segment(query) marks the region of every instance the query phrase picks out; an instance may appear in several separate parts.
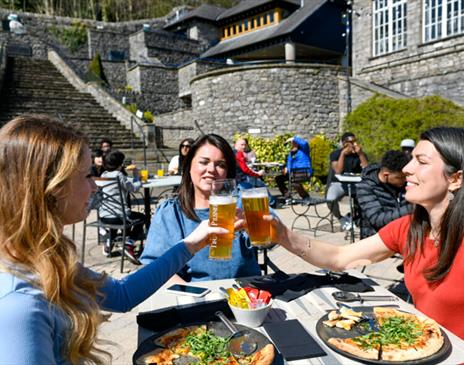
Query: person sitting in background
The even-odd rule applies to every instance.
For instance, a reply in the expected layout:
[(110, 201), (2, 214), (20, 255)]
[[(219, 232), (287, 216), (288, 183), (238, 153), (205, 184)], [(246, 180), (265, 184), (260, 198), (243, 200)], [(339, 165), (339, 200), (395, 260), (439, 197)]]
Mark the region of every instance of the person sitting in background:
[(191, 138), (187, 138), (183, 140), (182, 140), (179, 146), (179, 155), (174, 156), (171, 160), (168, 167), (168, 171), (169, 175), (182, 175), (182, 172), (183, 162), (189, 151), (194, 142), (195, 141)]
[[(144, 239), (143, 227), (145, 220), (145, 215), (139, 212), (131, 211), (127, 201), (128, 193), (138, 191), (142, 185), (139, 176), (137, 168), (132, 169), (133, 181), (129, 180), (126, 175), (122, 173), (125, 156), (120, 150), (111, 150), (105, 157), (104, 162), (105, 172), (100, 176), (103, 178), (119, 179), (120, 185), (122, 190), (123, 204), (127, 218), (130, 220), (135, 220), (142, 219), (142, 223), (134, 225), (128, 232), (128, 237), (123, 245), (123, 252), (133, 264), (141, 265), (135, 253), (135, 241)], [(99, 214), (102, 222), (110, 224), (122, 224), (123, 222), (121, 217), (124, 213), (119, 209), (119, 205), (114, 205), (110, 211), (104, 207), (100, 207)], [(109, 237), (106, 241), (103, 247), (105, 255), (110, 256), (117, 233), (116, 229), (110, 229)], [(108, 187), (103, 187), (103, 191), (108, 195), (119, 201), (119, 192), (117, 186), (112, 185)]]
[(413, 139), (403, 139), (400, 144), (401, 150), (406, 154), (409, 156), (411, 156), (411, 154), (415, 146), (415, 143)]
[(250, 146), (247, 138), (243, 138), (246, 144), (245, 150), (244, 151), (246, 159), (248, 163), (248, 164), (252, 164), (256, 162), (257, 158), (256, 153), (254, 150), (252, 150)]
[(97, 149), (94, 154), (93, 161), (91, 168), (90, 175), (96, 177), (100, 177), (101, 175), (104, 171), (104, 153), (101, 149)]
[(416, 308), (464, 340), (464, 311), (461, 310), (464, 304), (464, 287), (462, 283), (464, 275), (464, 216), (462, 208), (464, 204), (463, 174), (464, 166), (464, 128), (437, 127), (428, 130), (421, 134), (419, 142), (412, 152), (413, 158), (403, 169), (407, 179), (406, 198), (414, 207), (412, 214), (397, 219), (380, 229), (378, 233), (353, 244), (340, 246), (334, 245), (307, 237), (285, 227), (278, 218), (267, 216), (272, 226), (272, 240), (311, 264), (326, 269), (337, 271), (343, 271), (379, 262), (399, 252), (404, 258), (404, 280)]
[[(238, 138), (234, 145), (234, 149), (236, 161), (236, 181), (240, 188), (246, 189), (256, 187), (266, 187), (266, 185), (262, 179), (261, 179), (264, 175), (264, 170), (255, 171), (248, 167), (248, 162), (245, 151), (248, 145), (246, 138)], [(269, 205), (275, 209), (276, 204), (276, 200), (268, 190), (269, 201)]]
[[(291, 149), (287, 157), (286, 166), (283, 171), (282, 175), (276, 176), (275, 179), (277, 185), (281, 193), (285, 199), (290, 198), (290, 193), (286, 183), (289, 179), (289, 174), (296, 169), (300, 172), (304, 172), (300, 169), (305, 169), (307, 174), (308, 173), (312, 175), (312, 163), (310, 155), (310, 147), (307, 141), (297, 136), (295, 136), (286, 140), (286, 143), (291, 143)], [(301, 198), (305, 199), (309, 198), (309, 194), (304, 188), (301, 183), (295, 183), (294, 186), (295, 190), (297, 191)]]
[[(342, 226), (342, 229), (349, 229), (351, 226), (351, 217), (342, 217), (339, 206), (339, 200), (341, 200), (343, 196), (348, 195), (348, 187), (347, 183), (342, 183), (337, 180), (335, 174), (344, 174), (351, 173), (360, 174), (363, 168), (369, 164), (366, 156), (362, 149), (361, 145), (357, 143), (356, 136), (350, 132), (345, 132), (341, 138), (342, 148), (337, 149), (330, 154), (330, 166), (328, 186), (326, 196), (331, 213), (339, 220)], [(356, 192), (352, 192), (352, 196), (355, 196)]]
[(138, 305), (154, 293), (198, 251), (205, 245), (210, 234), (224, 234), (229, 232), (221, 227), (209, 227), (206, 220), (190, 235), (179, 242), (159, 260), (132, 273), (120, 280), (86, 268), (80, 264), (76, 244), (64, 235), (64, 227), (84, 220), (88, 214), (90, 197), (98, 190), (90, 174), (91, 156), (86, 138), (71, 128), (46, 116), (28, 115), (18, 117), (4, 125), (0, 131), (0, 215), (2, 223), (0, 229), (0, 341), (2, 348), (0, 352), (0, 364), (111, 364), (111, 354), (103, 349), (99, 328), (105, 317), (101, 311), (126, 312)]
[[(233, 150), (227, 141), (219, 135), (213, 134), (207, 134), (198, 139), (192, 146), (184, 161), (184, 172), (178, 191), (178, 196), (167, 200), (160, 204), (152, 219), (143, 253), (140, 259), (143, 264), (148, 264), (157, 259), (170, 249), (176, 240), (181, 240), (188, 235), (200, 224), (201, 220), (209, 219), (209, 199), (212, 187), (212, 181), (219, 179), (235, 178), (236, 172), (236, 162)], [(193, 281), (213, 280), (258, 275), (260, 274), (260, 269), (248, 236), (244, 231), (236, 232), (233, 240), (232, 259), (228, 261), (209, 260), (209, 248), (203, 249), (176, 275), (172, 278), (171, 282), (183, 283)], [(240, 201), (236, 203), (240, 206)]]
[[(237, 170), (236, 179), (239, 184), (243, 182), (249, 183), (252, 186), (259, 186), (256, 184), (260, 184), (261, 186), (265, 186), (261, 179), (264, 175), (264, 170), (256, 171), (247, 166), (249, 162), (246, 157), (245, 151), (247, 147), (247, 141), (243, 138), (238, 138), (234, 145), (236, 162), (237, 166)], [(258, 179), (262, 184), (258, 183)]]
[(362, 181), (357, 184), (357, 199), (363, 219), (363, 225), (362, 229), (363, 237), (371, 236), (388, 223), (396, 219), (412, 212), (412, 205), (404, 199), (406, 180), (406, 176), (402, 171), (405, 165), (409, 162), (410, 158), (401, 151), (397, 150), (390, 150), (385, 153), (380, 164), (373, 164), (366, 167), (362, 173)]
[(107, 138), (103, 138), (100, 143), (100, 149), (105, 153), (109, 152), (112, 148), (113, 144), (112, 140), (111, 140)]

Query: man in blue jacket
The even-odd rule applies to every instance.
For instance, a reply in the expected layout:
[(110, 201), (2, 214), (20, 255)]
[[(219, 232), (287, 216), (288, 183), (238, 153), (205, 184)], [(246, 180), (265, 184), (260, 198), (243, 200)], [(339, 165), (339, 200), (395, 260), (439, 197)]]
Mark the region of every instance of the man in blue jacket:
[[(275, 180), (278, 187), (285, 199), (290, 198), (290, 193), (286, 183), (289, 179), (289, 176), (292, 172), (296, 175), (300, 174), (309, 175), (313, 174), (309, 143), (305, 140), (297, 136), (294, 136), (286, 141), (286, 143), (291, 142), (291, 150), (287, 157), (286, 165), (282, 175), (276, 176)], [(309, 198), (309, 194), (300, 183), (294, 183), (293, 187), (303, 199)]]

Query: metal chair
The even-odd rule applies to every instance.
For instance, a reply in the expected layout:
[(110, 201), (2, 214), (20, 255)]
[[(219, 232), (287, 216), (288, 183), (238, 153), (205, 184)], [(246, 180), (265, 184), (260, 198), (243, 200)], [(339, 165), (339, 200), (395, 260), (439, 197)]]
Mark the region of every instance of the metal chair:
[[(289, 188), (291, 199), (291, 208), (296, 216), (293, 221), (291, 226), (292, 230), (295, 228), (303, 229), (300, 227), (296, 227), (297, 222), (301, 220), (305, 221), (308, 230), (313, 231), (315, 236), (321, 224), (325, 222), (330, 224), (332, 233), (334, 230), (333, 216), (330, 211), (326, 214), (321, 213), (318, 207), (322, 204), (326, 205), (327, 201), (324, 197), (316, 197), (308, 194), (308, 198), (293, 197), (294, 193), (302, 188), (300, 188), (293, 190), (296, 186), (300, 186), (304, 183), (311, 185), (311, 178), (312, 176), (310, 172), (307, 168), (300, 168), (292, 170), (289, 175)], [(318, 220), (314, 226), (311, 225), (310, 218), (317, 218)], [(314, 209), (314, 213), (309, 213), (312, 206)]]
[[(118, 230), (122, 231), (121, 244), (121, 262), (120, 271), (122, 274), (124, 267), (124, 262), (125, 256), (124, 251), (124, 247), (127, 235), (127, 231), (136, 225), (143, 224), (145, 220), (137, 219), (135, 220), (129, 219), (126, 213), (125, 204), (124, 193), (121, 187), (120, 179), (116, 178), (112, 179), (108, 178), (96, 178), (95, 180), (98, 186), (98, 189), (94, 197), (92, 207), (97, 210), (97, 220), (92, 222), (87, 222), (85, 219), (83, 226), (83, 236), (81, 258), (82, 265), (84, 263), (85, 251), (86, 227), (96, 227), (98, 231), (101, 228)], [(103, 210), (107, 212), (113, 217), (119, 218), (121, 222), (120, 224), (112, 223), (106, 223), (101, 220), (100, 213)], [(116, 187), (117, 193), (113, 195), (107, 193), (108, 189), (113, 189)], [(100, 237), (99, 232), (97, 232), (98, 240), (99, 244)]]

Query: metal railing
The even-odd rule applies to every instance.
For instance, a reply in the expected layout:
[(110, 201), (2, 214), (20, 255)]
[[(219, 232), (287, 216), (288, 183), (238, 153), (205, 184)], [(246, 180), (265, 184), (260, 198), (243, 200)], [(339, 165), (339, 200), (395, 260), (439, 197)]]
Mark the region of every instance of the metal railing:
[(143, 145), (143, 153), (144, 169), (148, 168), (147, 167), (147, 141), (145, 133), (142, 126), (139, 124), (134, 116), (131, 116), (130, 122), (131, 134), (131, 147), (132, 151), (135, 147), (134, 140), (134, 123), (140, 131), (142, 137)]

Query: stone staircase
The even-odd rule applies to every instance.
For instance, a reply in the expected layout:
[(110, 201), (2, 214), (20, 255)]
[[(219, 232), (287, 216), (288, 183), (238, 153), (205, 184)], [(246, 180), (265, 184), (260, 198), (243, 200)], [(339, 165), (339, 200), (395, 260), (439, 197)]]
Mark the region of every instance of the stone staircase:
[(46, 114), (62, 121), (66, 124), (74, 127), (87, 135), (92, 148), (98, 147), (101, 138), (110, 138), (113, 142), (115, 148), (128, 150), (131, 146), (131, 137), (134, 138), (134, 147), (139, 150), (143, 147), (142, 141), (135, 135), (131, 136), (130, 130), (124, 127), (121, 123), (98, 104), (90, 94), (77, 91), (55, 67), (47, 60), (41, 60), (24, 57), (10, 57), (7, 61), (6, 72), (3, 87), (0, 93), (0, 126), (16, 116), (26, 113), (35, 113)]

